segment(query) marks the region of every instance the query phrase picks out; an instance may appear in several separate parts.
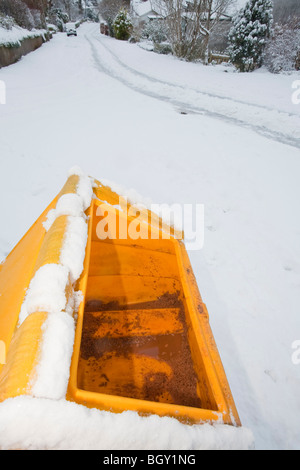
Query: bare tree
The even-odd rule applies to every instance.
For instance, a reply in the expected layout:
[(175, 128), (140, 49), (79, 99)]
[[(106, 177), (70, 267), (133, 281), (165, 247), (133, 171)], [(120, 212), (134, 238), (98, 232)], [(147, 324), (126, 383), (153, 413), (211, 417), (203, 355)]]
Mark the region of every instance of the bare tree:
[(208, 0), (207, 3), (206, 11), (204, 15), (203, 22), (203, 26), (205, 27), (206, 33), (203, 42), (203, 47), (205, 63), (208, 64), (209, 48), (209, 42), (211, 35), (219, 24), (221, 17), (225, 15), (229, 7), (233, 4), (233, 0)]
[(208, 60), (208, 47), (210, 36), (212, 32), (218, 24), (222, 15), (226, 12), (228, 6), (232, 4), (234, 0), (154, 0), (158, 11), (165, 19), (167, 27), (168, 38), (171, 44), (173, 52), (176, 56), (189, 60), (193, 60), (201, 57), (203, 59)]
[(156, 6), (160, 14), (164, 17), (167, 30), (167, 34), (174, 54), (178, 57), (185, 58), (188, 60), (194, 60), (199, 54), (199, 49), (202, 39), (205, 35), (206, 31), (202, 26), (201, 19), (207, 3), (207, 0), (195, 0), (187, 3), (185, 0), (156, 0)]

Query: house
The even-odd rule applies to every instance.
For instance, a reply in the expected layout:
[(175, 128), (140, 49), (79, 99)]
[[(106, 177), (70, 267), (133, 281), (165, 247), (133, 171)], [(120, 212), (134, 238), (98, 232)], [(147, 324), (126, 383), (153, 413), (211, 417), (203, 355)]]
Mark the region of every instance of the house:
[[(159, 0), (130, 0), (130, 6), (131, 16), (136, 24), (143, 25), (154, 19), (163, 19), (167, 17), (167, 6), (164, 6), (164, 3)], [(182, 16), (185, 20), (190, 21), (194, 21), (194, 3), (189, 0), (183, 0), (183, 8)], [(218, 16), (215, 12), (210, 15), (210, 21), (215, 21), (216, 17), (218, 22), (230, 23), (232, 18), (230, 15), (224, 13)], [(203, 23), (207, 22), (207, 19), (205, 13), (203, 13), (202, 17)]]
[(131, 14), (134, 24), (138, 26), (142, 26), (149, 22), (149, 21), (157, 19), (161, 19), (165, 16), (161, 6), (156, 0), (131, 0), (130, 10)]

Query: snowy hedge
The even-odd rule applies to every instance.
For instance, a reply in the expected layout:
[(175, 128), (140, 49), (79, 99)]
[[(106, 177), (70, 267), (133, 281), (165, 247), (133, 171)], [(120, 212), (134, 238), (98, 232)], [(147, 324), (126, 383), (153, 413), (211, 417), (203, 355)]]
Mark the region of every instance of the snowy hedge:
[(41, 37), (45, 40), (48, 33), (46, 30), (34, 30), (30, 31), (22, 28), (18, 26), (14, 25), (9, 29), (5, 28), (0, 22), (0, 47), (4, 46), (10, 48), (16, 47), (20, 47), (23, 40), (33, 38)]

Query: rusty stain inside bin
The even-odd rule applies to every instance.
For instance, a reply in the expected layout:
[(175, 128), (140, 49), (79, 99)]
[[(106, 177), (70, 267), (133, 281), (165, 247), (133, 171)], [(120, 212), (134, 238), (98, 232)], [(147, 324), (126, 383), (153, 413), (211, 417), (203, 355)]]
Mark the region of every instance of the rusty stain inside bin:
[(92, 301), (87, 303), (84, 316), (82, 338), (78, 371), (78, 386), (84, 390), (160, 402), (202, 408), (205, 401), (198, 393), (198, 384), (189, 346), (183, 303), (179, 299), (178, 294), (166, 294), (156, 301), (137, 305), (131, 305), (129, 309), (125, 307), (116, 309), (117, 305), (107, 305)]

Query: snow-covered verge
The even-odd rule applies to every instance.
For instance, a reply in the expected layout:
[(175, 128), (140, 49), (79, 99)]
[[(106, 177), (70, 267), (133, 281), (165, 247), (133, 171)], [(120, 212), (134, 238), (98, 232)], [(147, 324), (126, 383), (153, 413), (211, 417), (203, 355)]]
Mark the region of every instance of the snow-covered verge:
[(22, 40), (40, 37), (42, 37), (45, 41), (47, 33), (47, 30), (34, 30), (30, 31), (20, 27), (14, 24), (11, 29), (7, 29), (0, 26), (0, 47), (2, 46), (11, 48), (12, 47), (20, 47)]
[(57, 401), (27, 397), (17, 397), (0, 404), (0, 449), (67, 450), (223, 450), (252, 450), (254, 445), (252, 432), (247, 429), (218, 424), (213, 426), (208, 424), (190, 426), (182, 424), (174, 418), (161, 418), (157, 416), (141, 417), (136, 413), (129, 411), (117, 414), (86, 408), (80, 405), (62, 400)]
[[(300, 421), (300, 366), (292, 363), (293, 341), (299, 339), (300, 267), (298, 200), (300, 163), (298, 147), (284, 144), (257, 134), (253, 128), (241, 127), (222, 119), (200, 114), (181, 114), (185, 109), (134, 90), (105, 73), (110, 56), (101, 57), (102, 48), (94, 38), (96, 26), (86, 24), (79, 29), (77, 39), (60, 34), (35, 53), (27, 56), (17, 64), (0, 71), (0, 79), (6, 82), (7, 104), (0, 107), (0, 159), (1, 217), (0, 258), (4, 258), (64, 185), (68, 169), (75, 164), (100, 181), (105, 179), (134, 190), (155, 203), (200, 203), (205, 205), (205, 238), (203, 250), (190, 252), (190, 258), (203, 299), (209, 311), (211, 325), (243, 426), (252, 431), (257, 449), (299, 449)], [(42, 412), (42, 399), (21, 398), (7, 401), (0, 406), (0, 443), (2, 447), (17, 447), (21, 441), (33, 447), (47, 445), (68, 446), (63, 436), (70, 414), (76, 422), (79, 411), (83, 423), (94, 423), (92, 415), (106, 420), (105, 445), (125, 447), (131, 435), (134, 448), (159, 445), (152, 440), (155, 433), (167, 449), (168, 442), (162, 422), (174, 423), (170, 432), (170, 446), (200, 447), (200, 433), (210, 436), (208, 427), (197, 428), (187, 428), (165, 419), (153, 418), (149, 420), (132, 415), (144, 428), (130, 428), (129, 414), (119, 415), (86, 410), (70, 403), (46, 401)], [(110, 39), (106, 43), (117, 57), (128, 66), (154, 79), (158, 92), (163, 95), (170, 82), (183, 88), (194, 87), (202, 91), (274, 109), (273, 119), (276, 124), (277, 110), (299, 117), (300, 108), (291, 102), (292, 84), (298, 74), (275, 76), (263, 71), (248, 75), (224, 72), (221, 67), (205, 67), (146, 52), (136, 46)], [(85, 428), (67, 429), (75, 444), (85, 440)], [(59, 420), (53, 410), (55, 406), (69, 409)], [(175, 444), (171, 437), (179, 425), (182, 432)], [(46, 434), (47, 422), (53, 434), (49, 445)], [(138, 76), (135, 84), (138, 91), (141, 87)], [(257, 120), (261, 116), (257, 106)]]

